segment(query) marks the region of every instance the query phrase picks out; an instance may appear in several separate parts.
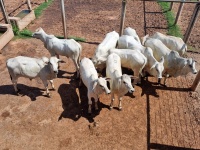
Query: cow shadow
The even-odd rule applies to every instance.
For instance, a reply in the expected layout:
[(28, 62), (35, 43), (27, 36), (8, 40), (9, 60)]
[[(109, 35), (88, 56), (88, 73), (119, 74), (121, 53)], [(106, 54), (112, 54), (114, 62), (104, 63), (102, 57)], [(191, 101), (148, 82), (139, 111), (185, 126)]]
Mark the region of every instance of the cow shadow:
[(22, 96), (20, 97), (26, 96), (30, 97), (31, 101), (35, 101), (38, 96), (42, 96), (47, 97), (46, 95), (43, 95), (43, 92), (46, 90), (42, 89), (41, 89), (37, 87), (32, 87), (22, 84), (17, 84), (17, 86), (19, 90), (19, 94), (17, 95), (17, 94), (14, 90), (14, 89), (13, 85), (4, 85), (0, 86), (0, 95), (5, 95), (7, 94), (16, 96)]
[[(74, 77), (74, 75), (75, 77), (77, 72), (70, 72), (62, 70), (59, 69), (58, 73), (57, 78), (62, 78), (73, 79)], [(65, 75), (68, 74), (67, 76)]]
[(61, 84), (59, 88), (58, 87), (58, 92), (60, 95), (62, 102), (63, 111), (60, 115), (58, 119), (58, 121), (62, 119), (63, 118), (68, 118), (73, 120), (76, 121), (80, 119), (82, 117), (86, 118), (90, 123), (93, 122), (94, 122), (94, 118), (98, 115), (102, 109), (103, 108), (108, 108), (108, 106), (98, 101), (99, 110), (97, 111), (94, 110), (94, 103), (93, 101), (92, 110), (92, 114), (88, 114), (88, 104), (87, 89), (83, 83), (80, 87), (79, 84), (79, 80), (70, 80), (70, 83), (68, 84)]

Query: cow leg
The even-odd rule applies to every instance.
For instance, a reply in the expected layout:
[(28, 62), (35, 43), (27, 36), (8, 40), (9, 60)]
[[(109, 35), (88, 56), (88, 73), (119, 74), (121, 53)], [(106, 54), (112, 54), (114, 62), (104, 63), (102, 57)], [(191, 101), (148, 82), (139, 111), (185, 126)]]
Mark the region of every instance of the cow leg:
[(55, 87), (53, 83), (53, 80), (49, 80), (50, 83), (53, 90), (55, 90)]
[(111, 93), (111, 98), (110, 109), (114, 108), (113, 107), (114, 97), (114, 93)]
[(19, 93), (19, 91), (17, 87), (17, 79), (12, 79), (12, 84), (13, 82), (14, 89), (17, 94)]
[(121, 100), (122, 102), (122, 97), (118, 97), (119, 101), (119, 105), (118, 106), (119, 110), (122, 110), (122, 104)]
[(92, 105), (92, 98), (88, 93), (88, 114), (91, 114), (92, 110), (92, 107), (91, 109)]
[(98, 110), (98, 96), (95, 96), (95, 110)]
[(166, 85), (166, 81), (169, 76), (169, 74), (166, 74), (164, 78), (164, 85)]
[(72, 59), (76, 68), (77, 77), (75, 78), (79, 78), (79, 67), (77, 61), (74, 59)]
[(48, 84), (47, 80), (42, 80), (45, 88), (46, 88), (46, 93), (49, 98), (51, 96), (48, 89)]

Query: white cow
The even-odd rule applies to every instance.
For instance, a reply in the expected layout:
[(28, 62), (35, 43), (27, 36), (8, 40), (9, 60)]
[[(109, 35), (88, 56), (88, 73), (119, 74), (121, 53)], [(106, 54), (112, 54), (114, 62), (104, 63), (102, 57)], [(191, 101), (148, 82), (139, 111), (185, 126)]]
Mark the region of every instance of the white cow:
[(92, 98), (94, 98), (95, 102), (95, 109), (98, 110), (98, 106), (97, 104), (100, 93), (101, 95), (104, 91), (107, 95), (108, 93), (109, 95), (110, 91), (107, 86), (107, 79), (105, 78), (99, 77), (98, 79), (98, 75), (96, 70), (91, 60), (87, 58), (84, 57), (81, 61), (80, 66), (80, 75), (82, 80), (84, 84), (87, 88), (88, 92), (87, 92), (89, 108), (88, 106), (88, 113), (91, 113)]
[(136, 34), (136, 30), (130, 27), (128, 27), (124, 29), (124, 33), (122, 34), (132, 36), (133, 38), (141, 44), (140, 38), (139, 37), (137, 33)]
[(180, 55), (181, 57), (187, 50), (187, 46), (183, 40), (179, 37), (165, 35), (159, 32), (156, 32), (155, 34), (151, 36), (151, 38), (155, 38), (161, 40), (169, 49), (177, 51)]
[(162, 73), (164, 69), (163, 65), (164, 59), (163, 57), (158, 61), (154, 58), (153, 53), (151, 49), (152, 48), (142, 46), (142, 45), (131, 36), (125, 35), (124, 35), (120, 37), (118, 41), (118, 47), (120, 48), (127, 49), (138, 50), (147, 58), (147, 62), (146, 65), (144, 69), (144, 71), (146, 71), (151, 75), (158, 78), (158, 81), (159, 83), (162, 77)]
[(80, 44), (73, 39), (59, 39), (54, 36), (55, 35), (50, 35), (46, 34), (44, 30), (42, 28), (38, 28), (33, 34), (32, 36), (35, 38), (39, 39), (43, 42), (46, 49), (50, 52), (51, 56), (53, 56), (57, 55), (59, 58), (59, 55), (65, 56), (69, 58), (70, 57), (73, 61), (76, 68), (77, 74), (77, 79), (79, 76), (79, 67), (81, 56), (82, 48)]
[(147, 47), (142, 46), (141, 43), (140, 43), (133, 37), (129, 35), (121, 35), (123, 36), (119, 37), (118, 44), (118, 48), (121, 49), (135, 49), (140, 50), (140, 52), (144, 53), (144, 52), (146, 48)]
[(130, 76), (126, 74), (123, 74), (122, 76), (121, 62), (120, 58), (117, 54), (113, 53), (109, 55), (107, 60), (106, 63), (106, 74), (110, 79), (111, 98), (110, 110), (111, 109), (113, 108), (114, 94), (117, 94), (119, 100), (119, 104), (118, 106), (120, 111), (122, 109), (121, 100), (122, 102), (122, 97), (128, 92), (132, 93), (136, 90), (132, 87), (131, 80), (131, 78), (134, 76)]
[(19, 91), (17, 87), (17, 81), (19, 77), (23, 77), (31, 79), (38, 77), (41, 79), (46, 89), (47, 96), (51, 96), (50, 95), (48, 88), (48, 83), (47, 81), (49, 80), (53, 89), (54, 89), (53, 80), (53, 79), (57, 77), (58, 71), (58, 62), (61, 60), (55, 57), (51, 57), (49, 60), (47, 57), (37, 58), (32, 58), (23, 56), (19, 56), (17, 57), (8, 59), (6, 64), (12, 81), (15, 91), (16, 92), (18, 93)]
[(108, 55), (108, 51), (111, 49), (116, 47), (118, 39), (119, 39), (119, 35), (116, 31), (112, 31), (112, 32), (107, 33), (105, 38), (98, 46), (95, 51), (95, 53), (92, 59), (93, 62), (96, 68), (98, 68), (101, 72), (106, 66), (106, 62)]
[(110, 53), (114, 53), (118, 55), (120, 57), (121, 61), (121, 66), (127, 68), (132, 69), (133, 73), (134, 71), (134, 76), (138, 77), (138, 79), (137, 83), (139, 84), (141, 83), (141, 79), (140, 77), (142, 74), (142, 70), (145, 66), (147, 62), (147, 59), (140, 51), (127, 49), (112, 49), (111, 48)]
[(147, 36), (149, 35), (145, 36), (143, 41), (144, 45), (152, 48), (154, 56), (157, 60), (160, 60), (162, 56), (163, 58), (164, 56), (164, 69), (163, 73), (167, 76), (165, 76), (164, 84), (166, 84), (166, 80), (168, 76), (177, 77), (177, 76), (186, 75), (190, 72), (191, 72), (196, 75), (197, 71), (195, 68), (195, 61), (191, 58), (184, 58), (180, 56), (178, 52), (168, 49), (160, 40), (152, 38), (150, 38)]

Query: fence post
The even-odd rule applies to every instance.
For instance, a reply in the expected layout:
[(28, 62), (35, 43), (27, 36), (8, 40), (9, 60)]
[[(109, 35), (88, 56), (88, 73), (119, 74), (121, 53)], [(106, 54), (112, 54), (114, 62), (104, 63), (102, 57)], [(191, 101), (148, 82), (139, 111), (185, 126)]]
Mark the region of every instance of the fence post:
[[(184, 3), (182, 1), (179, 6), (179, 7), (176, 17), (174, 24), (175, 26), (177, 24), (179, 17), (182, 11), (182, 9), (184, 5)], [(186, 0), (184, 0), (184, 1), (185, 1)]]
[(10, 24), (10, 20), (8, 18), (8, 14), (7, 16), (6, 10), (4, 5), (4, 1), (2, 0), (0, 0), (0, 4), (2, 12), (3, 12), (3, 16), (6, 24)]
[(197, 18), (200, 6), (200, 3), (197, 3), (193, 12), (193, 15), (192, 16), (189, 24), (185, 34), (184, 37), (184, 41), (186, 44), (188, 40), (191, 33), (192, 29), (193, 28)]
[(173, 2), (171, 2), (170, 7), (169, 11), (170, 10), (171, 11), (173, 7)]
[(191, 90), (194, 91), (195, 91), (199, 84), (200, 80), (200, 71), (198, 71), (198, 74), (197, 74), (195, 79), (191, 87)]
[(32, 10), (31, 4), (30, 0), (27, 0), (28, 9), (31, 10)]
[(126, 0), (122, 0), (122, 8), (121, 17), (120, 30), (119, 34), (120, 32), (120, 37), (123, 33), (124, 24), (125, 20), (126, 8)]
[(66, 29), (66, 25), (65, 12), (64, 1), (62, 0), (60, 0), (61, 4), (62, 16), (63, 29), (64, 35), (65, 40), (67, 37)]

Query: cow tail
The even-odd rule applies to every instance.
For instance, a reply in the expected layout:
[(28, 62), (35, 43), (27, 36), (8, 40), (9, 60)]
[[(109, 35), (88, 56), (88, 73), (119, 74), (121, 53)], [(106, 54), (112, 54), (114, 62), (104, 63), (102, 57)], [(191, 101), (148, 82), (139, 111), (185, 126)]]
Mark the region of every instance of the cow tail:
[(148, 34), (142, 38), (142, 45), (144, 46), (146, 41), (149, 37), (149, 34)]
[(79, 67), (80, 65), (80, 63), (82, 51), (82, 47), (79, 43), (79, 50), (78, 63)]
[(145, 66), (147, 62), (147, 59), (144, 59), (145, 61), (143, 65), (140, 69), (139, 72), (142, 77), (143, 77), (143, 75), (142, 71)]

